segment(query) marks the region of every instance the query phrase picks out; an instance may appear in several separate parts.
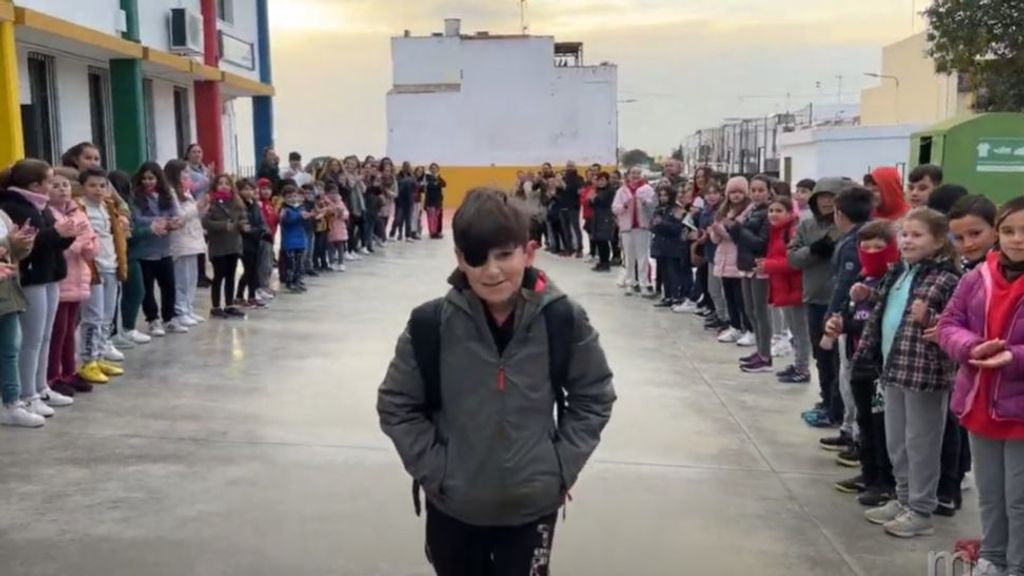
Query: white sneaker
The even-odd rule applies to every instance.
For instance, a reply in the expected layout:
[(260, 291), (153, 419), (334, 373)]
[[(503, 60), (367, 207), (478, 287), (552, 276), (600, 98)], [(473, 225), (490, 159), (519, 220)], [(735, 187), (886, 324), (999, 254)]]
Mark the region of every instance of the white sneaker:
[(137, 344), (146, 344), (151, 342), (152, 338), (148, 335), (144, 334), (137, 330), (132, 330), (124, 334), (124, 337), (128, 339)]
[(346, 267), (343, 263), (339, 263), (335, 265), (335, 270), (338, 272), (344, 272), (348, 269)]
[(35, 397), (35, 398), (25, 403), (27, 411), (42, 417), (52, 417), (56, 412), (39, 397)]
[(189, 332), (188, 328), (183, 322), (179, 322), (178, 319), (174, 319), (166, 325), (166, 333), (185, 334)]
[(45, 425), (45, 418), (29, 411), (24, 403), (20, 401), (10, 405), (4, 405), (0, 414), (0, 425), (13, 427), (36, 428), (41, 427)]
[(205, 323), (206, 319), (198, 314), (197, 314), (193, 313), (188, 316), (197, 324)]
[(756, 339), (755, 335), (751, 332), (745, 332), (736, 342), (736, 344), (741, 347), (751, 347), (756, 345)]
[(64, 407), (72, 405), (74, 403), (74, 399), (59, 393), (51, 389), (48, 388), (39, 394), (41, 398), (48, 406), (55, 407)]
[(358, 253), (363, 256), (366, 256), (370, 254), (369, 250), (367, 248), (363, 247), (359, 249)]
[(971, 571), (972, 576), (1007, 576), (1006, 570), (1000, 568), (989, 560), (983, 559), (979, 559), (972, 573)]
[(695, 313), (698, 308), (697, 304), (689, 300), (685, 300), (684, 302), (672, 308), (673, 312), (680, 313)]
[(154, 321), (150, 322), (148, 326), (149, 330), (149, 335), (153, 337), (162, 337), (166, 336), (166, 331), (163, 324), (159, 319)]
[(110, 345), (118, 348), (122, 350), (130, 350), (136, 348), (137, 343), (130, 338), (126, 337), (124, 333), (119, 333), (110, 339)]
[(257, 289), (257, 296), (259, 299), (267, 301), (275, 299), (275, 295), (269, 291), (264, 289)]
[(108, 342), (102, 353), (102, 357), (106, 360), (113, 362), (123, 362), (125, 358), (124, 354), (116, 348), (112, 342)]
[(742, 335), (740, 331), (734, 328), (730, 327), (723, 332), (717, 337), (717, 341), (721, 343), (734, 343), (738, 341)]
[(626, 273), (622, 273), (616, 282), (616, 286), (620, 288), (626, 288), (628, 284), (627, 279)]
[(190, 315), (182, 315), (176, 317), (172, 322), (178, 324), (187, 328), (188, 327), (196, 326), (199, 323)]
[(356, 260), (355, 256), (351, 253), (346, 252), (343, 257), (345, 261), (354, 261)]
[(787, 339), (781, 338), (772, 344), (771, 355), (774, 357), (781, 357), (790, 355), (793, 351), (793, 347)]

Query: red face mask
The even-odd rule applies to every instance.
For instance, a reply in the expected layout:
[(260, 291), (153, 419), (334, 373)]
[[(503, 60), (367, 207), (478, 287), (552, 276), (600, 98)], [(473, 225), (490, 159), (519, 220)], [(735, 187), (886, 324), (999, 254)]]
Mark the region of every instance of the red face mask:
[(885, 275), (888, 270), (890, 265), (898, 261), (899, 257), (898, 249), (894, 242), (889, 242), (884, 250), (876, 252), (867, 252), (862, 249), (858, 249), (859, 257), (862, 269), (863, 276), (871, 278), (880, 278)]

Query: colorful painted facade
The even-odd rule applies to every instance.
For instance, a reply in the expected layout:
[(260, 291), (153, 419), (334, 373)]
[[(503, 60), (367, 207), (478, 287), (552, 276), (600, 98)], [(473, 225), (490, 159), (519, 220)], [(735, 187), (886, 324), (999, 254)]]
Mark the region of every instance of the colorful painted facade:
[[(273, 145), (273, 98), (266, 0), (0, 0), (0, 166), (30, 155), (58, 164), (61, 152), (84, 140), (97, 144), (106, 166), (133, 172), (146, 159), (160, 162), (182, 157), (190, 142), (199, 142), (204, 148), (206, 162), (214, 162), (219, 170), (236, 173), (255, 166), (264, 147)], [(183, 10), (191, 30), (172, 44), (172, 9)], [(252, 118), (237, 118), (234, 104), (240, 98), (253, 98)], [(239, 143), (234, 135), (242, 122), (252, 122), (253, 143)], [(179, 41), (184, 37), (190, 41), (187, 47)]]

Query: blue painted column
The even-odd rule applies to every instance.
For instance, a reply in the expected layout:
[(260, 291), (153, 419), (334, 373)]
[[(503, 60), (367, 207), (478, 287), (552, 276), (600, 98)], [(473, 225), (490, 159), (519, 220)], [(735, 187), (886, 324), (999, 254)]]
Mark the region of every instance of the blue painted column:
[[(254, 143), (255, 160), (254, 165), (259, 166), (265, 148), (274, 145), (274, 114), (272, 97), (266, 96), (258, 96), (252, 98)], [(268, 8), (268, 0), (256, 0), (257, 10), (257, 47), (259, 63), (260, 82), (272, 85), (272, 73)]]

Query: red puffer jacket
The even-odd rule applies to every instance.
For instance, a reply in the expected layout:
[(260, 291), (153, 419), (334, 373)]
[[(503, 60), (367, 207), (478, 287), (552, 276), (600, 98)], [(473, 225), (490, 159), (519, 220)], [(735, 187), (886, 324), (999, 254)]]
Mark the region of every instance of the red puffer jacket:
[(780, 307), (798, 306), (802, 304), (802, 275), (801, 271), (790, 266), (787, 257), (787, 245), (794, 236), (799, 219), (792, 218), (786, 222), (778, 225), (771, 225), (767, 251), (764, 263), (765, 270), (769, 277), (769, 302), (771, 306)]

